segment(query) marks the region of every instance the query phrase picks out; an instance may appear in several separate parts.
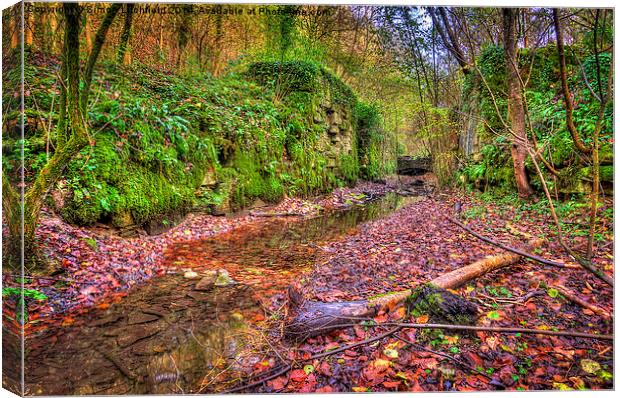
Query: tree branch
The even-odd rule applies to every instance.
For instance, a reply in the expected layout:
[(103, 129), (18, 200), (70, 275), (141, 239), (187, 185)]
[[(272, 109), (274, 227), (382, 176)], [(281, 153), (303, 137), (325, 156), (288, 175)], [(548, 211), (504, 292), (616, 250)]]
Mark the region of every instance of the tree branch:
[(573, 118), (573, 110), (572, 95), (568, 86), (566, 61), (565, 57), (563, 33), (559, 15), (559, 9), (555, 8), (553, 10), (553, 17), (556, 34), (557, 48), (560, 64), (560, 74), (562, 89), (564, 97), (566, 110), (566, 124), (576, 147), (579, 151), (585, 154), (589, 154), (592, 152), (592, 148), (587, 147), (583, 142), (575, 126)]
[(123, 3), (113, 3), (108, 9), (102, 22), (96, 34), (95, 39), (91, 53), (89, 56), (84, 74), (84, 83), (80, 98), (81, 109), (85, 112), (89, 94), (95, 65), (104, 43), (108, 31), (114, 19), (121, 7)]

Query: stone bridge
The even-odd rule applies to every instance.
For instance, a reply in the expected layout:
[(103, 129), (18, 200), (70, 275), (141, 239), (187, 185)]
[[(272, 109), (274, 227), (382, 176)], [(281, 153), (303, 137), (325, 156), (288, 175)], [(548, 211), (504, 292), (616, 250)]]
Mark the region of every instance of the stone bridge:
[(420, 175), (432, 171), (432, 159), (430, 156), (424, 157), (399, 156), (397, 159), (397, 173), (401, 175)]

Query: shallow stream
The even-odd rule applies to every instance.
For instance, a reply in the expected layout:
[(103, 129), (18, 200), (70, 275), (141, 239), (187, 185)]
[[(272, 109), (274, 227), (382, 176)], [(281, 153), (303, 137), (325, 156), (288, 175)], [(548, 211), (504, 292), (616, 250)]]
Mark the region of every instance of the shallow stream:
[[(221, 391), (233, 385), (250, 372), (259, 370), (268, 356), (256, 348), (267, 343), (267, 336), (274, 331), (262, 328), (285, 302), (286, 287), (295, 279), (301, 278), (306, 271), (329, 258), (330, 254), (324, 245), (356, 233), (359, 224), (386, 216), (415, 199), (389, 194), (373, 202), (308, 218), (267, 218), (205, 240), (180, 243), (168, 248), (164, 261), (169, 273), (132, 290), (118, 303), (102, 305), (72, 320), (70, 324), (49, 330), (26, 339), (26, 393), (35, 395), (104, 394), (138, 394), (205, 393)], [(198, 282), (211, 271), (226, 270), (235, 283), (204, 289), (197, 289)], [(193, 280), (183, 276), (189, 268), (199, 275)]]

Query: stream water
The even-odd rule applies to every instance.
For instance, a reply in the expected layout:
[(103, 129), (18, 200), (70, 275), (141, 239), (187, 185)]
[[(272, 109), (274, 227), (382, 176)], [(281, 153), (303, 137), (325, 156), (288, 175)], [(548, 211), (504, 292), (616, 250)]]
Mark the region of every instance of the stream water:
[[(174, 245), (167, 250), (164, 262), (170, 273), (133, 290), (118, 303), (94, 308), (68, 325), (51, 329), (26, 339), (26, 393), (38, 395), (99, 394), (139, 394), (206, 393), (220, 391), (233, 385), (250, 372), (260, 370), (266, 357), (257, 347), (265, 346), (269, 330), (263, 328), (283, 304), (286, 287), (311, 267), (329, 258), (330, 253), (320, 246), (355, 233), (361, 223), (387, 216), (412, 199), (389, 194), (373, 202), (301, 220), (281, 217), (261, 220), (209, 239)], [(205, 290), (196, 288), (200, 277), (210, 270), (225, 269), (237, 283)], [(195, 279), (184, 278), (184, 272), (190, 268), (200, 276)]]

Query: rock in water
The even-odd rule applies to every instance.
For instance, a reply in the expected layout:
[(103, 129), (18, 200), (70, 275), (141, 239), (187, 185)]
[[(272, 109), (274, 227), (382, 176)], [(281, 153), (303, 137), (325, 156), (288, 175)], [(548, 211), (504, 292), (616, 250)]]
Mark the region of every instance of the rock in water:
[(218, 270), (218, 275), (216, 280), (215, 281), (214, 285), (220, 287), (222, 287), (230, 285), (236, 283), (229, 275), (227, 270), (223, 269), (219, 269), (221, 270)]

